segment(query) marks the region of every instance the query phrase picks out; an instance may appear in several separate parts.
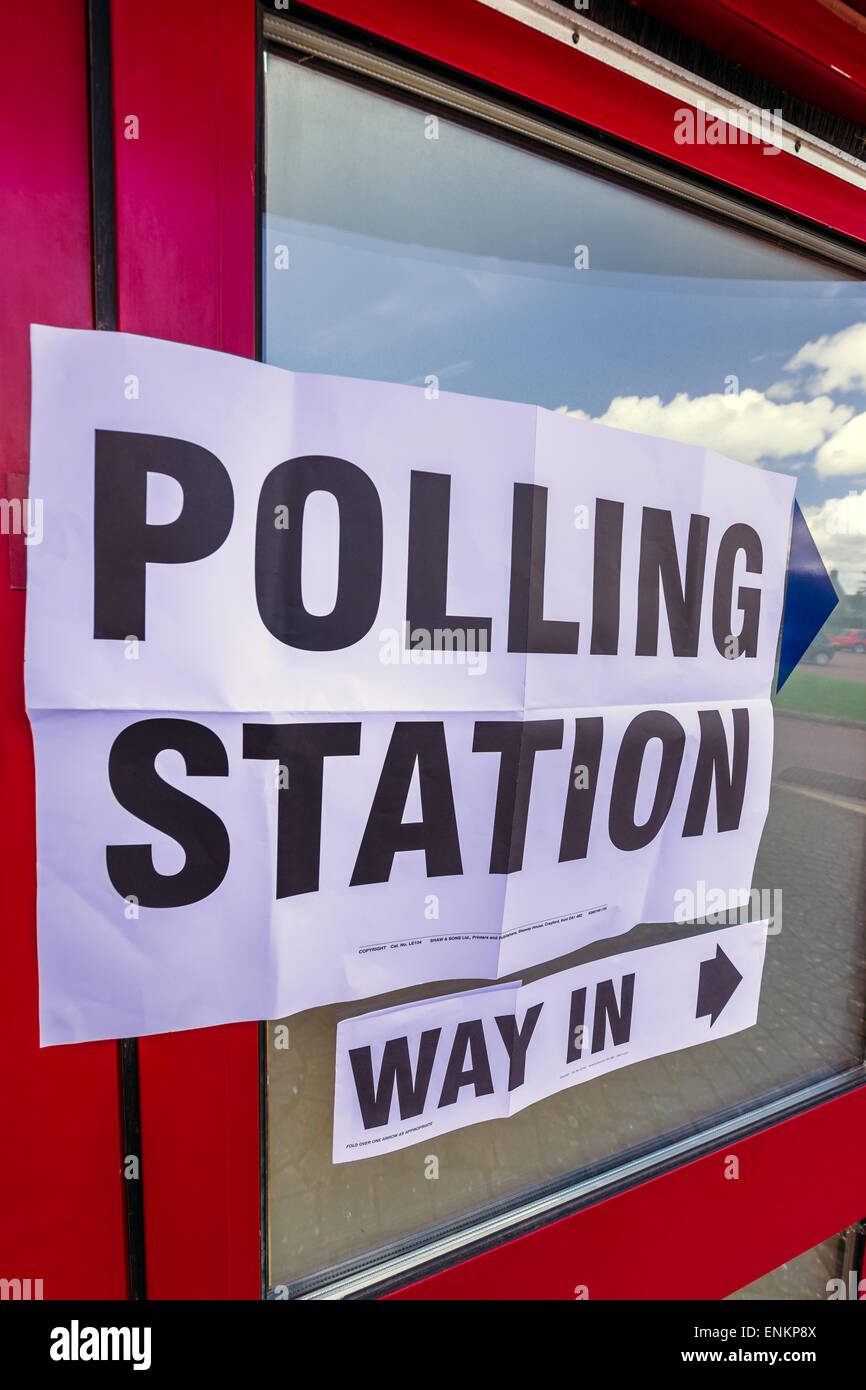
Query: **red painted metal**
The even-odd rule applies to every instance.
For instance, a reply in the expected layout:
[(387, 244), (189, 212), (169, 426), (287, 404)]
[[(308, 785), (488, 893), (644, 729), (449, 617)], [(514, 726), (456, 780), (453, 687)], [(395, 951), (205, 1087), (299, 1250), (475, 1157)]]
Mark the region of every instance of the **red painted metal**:
[[(155, 0), (143, 9), (133, 0), (115, 0), (113, 40), (117, 145), (120, 327), (251, 356), (255, 292), (253, 12), (248, 0)], [(694, 1163), (415, 1285), (396, 1298), (573, 1297), (576, 1284), (588, 1284), (591, 1297), (719, 1297), (858, 1218), (866, 1207), (863, 1149), (866, 1093), (861, 1090), (727, 1149), (741, 1157), (739, 1182), (724, 1181), (720, 1154)], [(255, 1026), (239, 1025), (142, 1040), (141, 1063), (148, 1280), (151, 1297), (256, 1298), (259, 1268), (257, 1058)], [(680, 147), (673, 144), (673, 101), (470, 0), (375, 0), (320, 0), (319, 9), (705, 173), (849, 234), (866, 230), (860, 197), (851, 187), (784, 154), (766, 159), (755, 146)], [(139, 140), (124, 139), (126, 115), (139, 117)]]
[[(143, 8), (136, 0), (114, 0), (112, 37), (116, 142), (119, 325), (120, 329), (251, 356), (255, 349), (255, 10), (247, 0), (152, 0)], [(142, 1039), (140, 1055), (145, 1222), (148, 1295), (152, 1298), (257, 1298), (260, 1289), (257, 1025), (247, 1024)], [(125, 117), (138, 117), (138, 139), (125, 138), (135, 128)]]
[[(866, 123), (866, 8), (846, 18), (842, 9), (832, 9), (817, 0), (693, 0), (686, 6), (679, 0), (640, 0), (640, 7), (706, 45), (812, 103), (862, 125)], [(855, 8), (848, 3), (849, 14)]]
[[(0, 536), (0, 946), (0, 974), (0, 1102), (4, 1139), (0, 1149), (0, 1277), (42, 1279), (44, 1298), (124, 1298), (126, 1271), (116, 1044), (106, 1043), (39, 1049), (35, 912), (35, 827), (32, 742), (24, 711), (23, 666), (24, 591), (9, 587), (9, 537)], [(30, 371), (29, 324), (36, 322), (76, 328), (92, 326), (85, 8), (82, 0), (45, 0), (38, 8), (15, 2), (0, 9), (2, 169), (0, 371), (0, 470), (20, 475), (28, 472)]]
[(418, 0), (314, 0), (316, 9), (559, 112), (588, 124), (730, 186), (854, 237), (866, 238), (866, 200), (859, 190), (786, 152), (765, 158), (760, 145), (678, 145), (674, 139), (676, 111), (687, 104), (600, 62), (474, 0), (439, 0), (435, 7)]
[[(576, 1214), (414, 1284), (389, 1297), (400, 1300), (575, 1300), (718, 1300), (814, 1246), (861, 1218), (866, 1207), (866, 1088), (861, 1088)], [(734, 1168), (725, 1161), (732, 1155), (738, 1157), (738, 1178), (726, 1177)]]
[(6, 473), (5, 497), (13, 506), (17, 505), (21, 509), (19, 513), (21, 529), (16, 531), (11, 525), (8, 533), (9, 577), (10, 588), (26, 589), (27, 559), (27, 547), (25, 538), (26, 516), (25, 509), (28, 504), (28, 474), (20, 472)]

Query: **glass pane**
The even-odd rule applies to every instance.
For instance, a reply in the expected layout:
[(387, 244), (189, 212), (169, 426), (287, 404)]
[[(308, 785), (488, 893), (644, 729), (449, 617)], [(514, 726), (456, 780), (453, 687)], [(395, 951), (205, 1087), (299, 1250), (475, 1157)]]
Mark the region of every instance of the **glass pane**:
[[(271, 1282), (284, 1284), (403, 1241), (621, 1157), (798, 1083), (840, 1071), (862, 1060), (866, 982), (863, 913), (866, 770), (866, 656), (853, 632), (866, 631), (866, 289), (825, 266), (561, 162), (271, 54), (267, 74), (267, 209), (265, 227), (265, 358), (286, 368), (391, 380), (575, 411), (620, 427), (708, 445), (731, 457), (798, 475), (797, 495), (842, 598), (826, 632), (778, 698), (772, 803), (754, 880), (772, 924), (758, 1026), (738, 1035), (627, 1068), (541, 1102), (507, 1121), (487, 1122), (390, 1155), (336, 1167), (330, 1161), (336, 1021), (396, 1002), (396, 995), (309, 1011), (269, 1029), (269, 1177)], [(641, 924), (626, 938), (602, 943), (520, 975), (528, 981), (585, 961), (701, 930), (701, 925)], [(418, 988), (411, 997), (428, 997), (481, 983), (461, 980)]]

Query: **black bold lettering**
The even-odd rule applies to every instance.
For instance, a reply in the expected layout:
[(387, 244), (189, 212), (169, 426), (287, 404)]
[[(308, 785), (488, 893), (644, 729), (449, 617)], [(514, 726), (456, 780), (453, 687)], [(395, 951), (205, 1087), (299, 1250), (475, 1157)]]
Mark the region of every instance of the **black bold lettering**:
[(164, 750), (176, 750), (183, 758), (188, 776), (228, 776), (228, 754), (216, 733), (195, 721), (166, 718), (144, 719), (126, 727), (113, 742), (108, 761), (108, 778), (113, 794), (121, 806), (147, 824), (177, 841), (185, 851), (186, 862), (176, 874), (164, 875), (155, 870), (151, 844), (110, 845), (105, 849), (108, 878), (122, 898), (134, 897), (142, 907), (175, 908), (201, 901), (217, 889), (228, 870), (230, 851), (229, 837), (221, 820), (212, 810), (161, 779), (154, 766), (157, 755)]
[(700, 742), (694, 777), (683, 830), (683, 837), (700, 836), (704, 830), (712, 785), (715, 779), (717, 828), (720, 832), (738, 829), (742, 813), (748, 769), (750, 730), (748, 707), (733, 709), (734, 744), (732, 757), (729, 763), (727, 740), (721, 713), (717, 710), (702, 710), (698, 712), (700, 727)]
[(579, 1060), (582, 1054), (587, 993), (586, 986), (571, 992), (570, 1006), (569, 1031), (566, 1058), (567, 1063)]
[(698, 649), (709, 518), (701, 515), (691, 515), (689, 531), (684, 584), (681, 578), (671, 511), (644, 506), (640, 548), (636, 655), (658, 655), (660, 588), (663, 588), (673, 654), (677, 656), (696, 656)]
[(357, 1095), (365, 1130), (388, 1124), (393, 1094), (396, 1085), (401, 1120), (411, 1118), (423, 1112), (441, 1029), (437, 1028), (423, 1032), (420, 1039), (417, 1069), (413, 1077), (407, 1037), (387, 1040), (384, 1047), (378, 1082), (374, 1085), (371, 1048), (367, 1046), (348, 1050)]
[(546, 551), (547, 489), (533, 484), (514, 483), (508, 651), (575, 654), (578, 649), (579, 623), (544, 619), (543, 614)]
[[(490, 651), (492, 623), (491, 617), (454, 616), (447, 614), (447, 584), (450, 518), (450, 475), (411, 470), (406, 616), (410, 631), (419, 628), (430, 633), (440, 630), (463, 635), (463, 641), (457, 640), (457, 650)], [(473, 633), (471, 644), (466, 638), (469, 632)]]
[(475, 724), (473, 752), (496, 752), (501, 755), (490, 859), (489, 872), (507, 874), (522, 868), (535, 755), (538, 751), (559, 749), (562, 745), (563, 720), (515, 721), (480, 721)]
[[(374, 484), (364, 471), (349, 461), (328, 456), (305, 456), (282, 462), (269, 473), (262, 486), (257, 513), (255, 573), (257, 605), (263, 621), (273, 636), (290, 647), (310, 651), (326, 651), (347, 648), (363, 638), (374, 623), (378, 610), (382, 582), (383, 528), (381, 502)], [(334, 495), (339, 511), (338, 577), (335, 603), (330, 615), (312, 615), (304, 607), (301, 588), (304, 509), (309, 496), (318, 490)], [(287, 526), (277, 526), (278, 516), (287, 516)]]
[(594, 528), (593, 609), (590, 654), (617, 655), (619, 642), (621, 578), (624, 503), (600, 498), (596, 500)]
[(286, 785), (278, 784), (276, 899), (317, 891), (319, 884), (324, 758), (332, 756), (355, 756), (360, 752), (361, 723), (333, 723), (243, 724), (243, 758), (248, 759), (272, 759), (286, 769)]
[(622, 976), (621, 989), (621, 1001), (617, 1003), (612, 979), (603, 981), (596, 986), (594, 1006), (592, 1045), (592, 1054), (604, 1050), (606, 1043), (606, 1027), (610, 1025), (612, 1045), (620, 1046), (629, 1041), (630, 1037), (635, 981), (635, 973)]
[(575, 719), (575, 740), (570, 768), (559, 855), (559, 863), (586, 857), (596, 792), (603, 740), (603, 717)]
[[(427, 877), (462, 874), (462, 864), (444, 726), (441, 721), (405, 721), (395, 725), (351, 879), (351, 886), (388, 881), (396, 853), (424, 850)], [(404, 824), (402, 819), (416, 763), (418, 767), (422, 820)]]
[(726, 656), (732, 656), (729, 646), (731, 637), (736, 637), (737, 656), (757, 657), (761, 596), (760, 588), (739, 587), (737, 597), (738, 608), (743, 617), (741, 631), (733, 634), (733, 577), (737, 554), (744, 553), (746, 571), (753, 574), (762, 572), (763, 555), (760, 537), (751, 526), (742, 523), (733, 525), (726, 530), (720, 543), (716, 566), (712, 614), (714, 642), (719, 652)]
[(497, 1016), (495, 1020), (509, 1059), (509, 1071), (508, 1088), (509, 1092), (524, 1084), (526, 1056), (543, 1004), (539, 1002), (527, 1010), (522, 1027), (518, 1029), (515, 1015)]
[[(626, 729), (618, 755), (613, 781), (609, 817), (609, 832), (612, 843), (621, 850), (637, 850), (649, 844), (658, 833), (670, 810), (685, 749), (685, 732), (677, 719), (665, 711), (651, 710), (636, 716)], [(662, 742), (662, 758), (654, 801), (648, 818), (641, 826), (635, 823), (636, 799), (647, 745), (655, 737)]]
[[(133, 635), (144, 641), (146, 624), (146, 567), (147, 563), (180, 564), (201, 560), (219, 549), (229, 532), (233, 515), (233, 493), (229, 474), (220, 460), (206, 449), (187, 441), (154, 435), (96, 429), (95, 436), (94, 497), (94, 638), (121, 640)], [(184, 492), (180, 514), (171, 522), (155, 525), (147, 523), (147, 476), (158, 472), (176, 480)]]
[[(473, 1084), (476, 1097), (490, 1094), (494, 1091), (482, 1020), (478, 1019), (457, 1024), (441, 1093), (437, 1109), (455, 1103), (462, 1087)], [(470, 1068), (463, 1070), (468, 1048), (470, 1059)]]

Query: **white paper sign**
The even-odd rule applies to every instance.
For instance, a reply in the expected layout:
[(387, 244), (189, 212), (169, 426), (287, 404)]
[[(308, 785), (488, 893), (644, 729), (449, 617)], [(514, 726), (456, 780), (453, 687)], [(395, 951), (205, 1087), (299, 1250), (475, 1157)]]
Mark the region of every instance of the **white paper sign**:
[(494, 979), (674, 913), (676, 892), (704, 880), (738, 902), (748, 888), (768, 805), (772, 748), (771, 685), (782, 609), (793, 480), (715, 454), (518, 405), (374, 382), (301, 375), (227, 355), (128, 335), (34, 328), (31, 494), (44, 500), (44, 541), (29, 548), (25, 691), (36, 747), (41, 1030), (44, 1044), (133, 1035), (267, 1017), (445, 978)]
[(760, 921), (613, 956), (550, 976), (530, 985), (506, 985), (428, 1000), (343, 1020), (337, 1028), (333, 1156), (334, 1164), (382, 1155), (485, 1120), (506, 1118), (550, 1095), (633, 1063), (736, 1033), (756, 1024), (768, 922)]

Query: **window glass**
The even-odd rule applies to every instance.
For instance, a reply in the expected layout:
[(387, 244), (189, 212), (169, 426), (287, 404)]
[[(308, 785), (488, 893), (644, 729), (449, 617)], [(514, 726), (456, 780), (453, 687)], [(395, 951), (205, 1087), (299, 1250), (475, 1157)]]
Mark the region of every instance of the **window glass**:
[[(287, 1284), (384, 1250), (628, 1155), (789, 1088), (842, 1071), (862, 1061), (866, 981), (863, 918), (866, 805), (866, 650), (866, 498), (866, 291), (862, 284), (811, 259), (398, 99), (270, 53), (267, 71), (267, 191), (264, 233), (264, 357), (285, 368), (390, 380), (580, 412), (614, 426), (707, 445), (733, 458), (797, 475), (797, 496), (841, 596), (825, 636), (790, 678), (776, 703), (774, 779), (770, 811), (754, 879), (772, 923), (758, 1026), (740, 1034), (617, 1071), (531, 1107), (513, 1118), (472, 1127), (393, 1154), (337, 1167), (331, 1164), (335, 1031), (338, 1019), (396, 1003), (396, 995), (312, 1010), (287, 1020), (287, 1035), (269, 1024), (268, 1181), (271, 1284)], [(702, 930), (675, 924), (641, 924), (631, 933), (521, 974), (525, 981), (609, 954)], [(480, 983), (450, 980), (398, 996), (423, 998)]]

